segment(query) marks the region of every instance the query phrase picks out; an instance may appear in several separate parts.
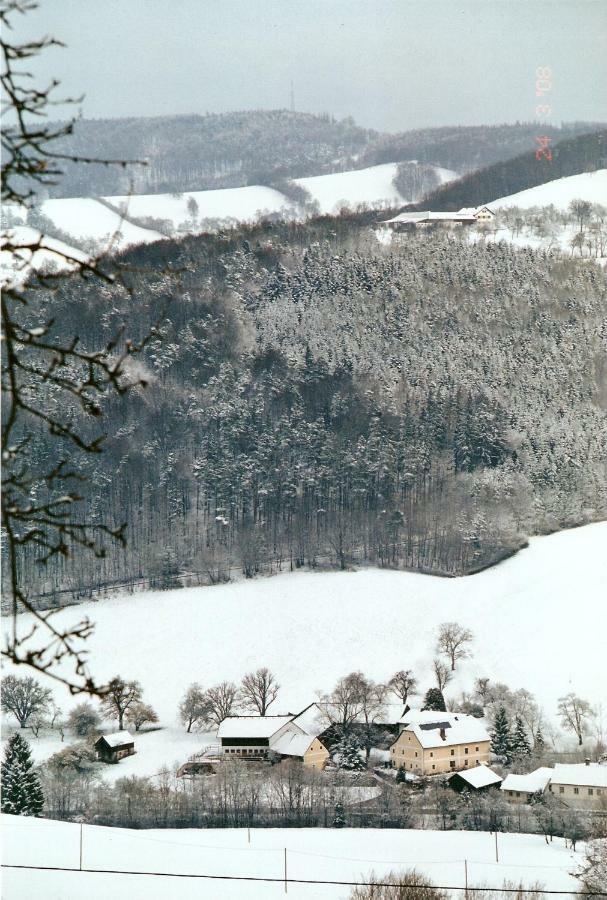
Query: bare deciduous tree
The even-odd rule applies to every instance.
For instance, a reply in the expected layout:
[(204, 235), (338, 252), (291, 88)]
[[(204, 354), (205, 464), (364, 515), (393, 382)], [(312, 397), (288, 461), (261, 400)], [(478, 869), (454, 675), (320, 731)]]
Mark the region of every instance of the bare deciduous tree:
[(224, 719), (234, 714), (238, 707), (238, 688), (234, 683), (225, 681), (209, 689), (205, 693), (206, 706), (205, 721), (206, 724), (219, 726)]
[(583, 740), (588, 724), (592, 717), (592, 708), (589, 702), (579, 697), (575, 693), (571, 692), (565, 696), (558, 699), (558, 711), (561, 718), (561, 722), (563, 726), (574, 733), (578, 740), (579, 747), (583, 744)]
[(439, 658), (435, 658), (433, 662), (433, 669), (435, 676), (438, 689), (442, 692), (448, 683), (452, 678), (452, 672), (446, 663), (442, 662)]
[(135, 731), (139, 731), (145, 723), (153, 724), (159, 721), (158, 716), (155, 711), (150, 705), (140, 702), (134, 702), (128, 709), (126, 713), (126, 719), (128, 724), (134, 726)]
[(2, 710), (12, 713), (17, 720), (21, 728), (25, 728), (31, 716), (47, 713), (51, 702), (51, 691), (42, 687), (38, 681), (31, 677), (20, 678), (9, 674), (3, 681), (1, 699)]
[(400, 699), (405, 707), (409, 697), (417, 692), (417, 680), (413, 675), (411, 670), (400, 670), (393, 675), (388, 684), (389, 690)]
[(186, 727), (186, 731), (190, 733), (193, 727), (202, 725), (208, 719), (208, 703), (206, 694), (198, 683), (193, 683), (188, 688), (179, 706), (179, 714), (180, 720)]
[(124, 723), (124, 718), (129, 708), (140, 701), (142, 696), (142, 688), (138, 681), (126, 681), (119, 676), (115, 676), (110, 682), (106, 693), (101, 700), (104, 717), (108, 719), (118, 718), (118, 729), (123, 731)]
[(328, 724), (337, 727), (342, 734), (347, 734), (351, 729), (352, 724), (359, 718), (362, 710), (362, 702), (360, 679), (360, 673), (353, 672), (339, 680), (331, 694), (319, 696), (319, 705)]
[(280, 687), (273, 674), (268, 668), (264, 667), (253, 672), (247, 673), (242, 679), (240, 691), (241, 704), (243, 708), (256, 710), (260, 716), (265, 716), (270, 705), (275, 701)]
[(470, 656), (469, 644), (473, 641), (473, 635), (471, 631), (454, 622), (441, 623), (437, 644), (437, 649), (449, 658), (451, 665), (451, 670), (455, 671), (456, 661)]
[[(2, 238), (2, 250), (12, 258), (15, 274), (4, 281), (2, 301), (3, 338), (2, 385), (4, 390), (2, 516), (13, 623), (2, 652), (15, 664), (27, 665), (65, 684), (73, 692), (101, 693), (88, 670), (81, 642), (91, 635), (92, 625), (87, 618), (66, 628), (56, 625), (50, 613), (40, 611), (29, 597), (18, 560), (24, 549), (35, 548), (42, 566), (55, 556), (69, 557), (77, 545), (104, 556), (103, 537), (108, 537), (124, 543), (124, 524), (89, 523), (74, 516), (74, 507), (82, 498), (76, 486), (85, 479), (73, 457), (101, 452), (102, 434), (91, 437), (86, 427), (79, 427), (79, 417), (102, 418), (102, 398), (108, 393), (124, 394), (133, 384), (126, 375), (125, 361), (145, 345), (147, 338), (137, 346), (121, 334), (99, 350), (84, 349), (76, 335), (69, 341), (54, 333), (54, 321), (45, 319), (39, 311), (37, 287), (55, 288), (66, 272), (41, 275), (27, 269), (36, 252), (50, 245), (42, 232), (23, 238), (10, 229)], [(51, 37), (19, 44), (9, 39), (13, 17), (36, 8), (30, 0), (8, 0), (0, 9), (4, 125), (2, 131), (2, 202), (29, 207), (39, 187), (54, 184), (61, 174), (61, 161), (111, 163), (56, 153), (52, 143), (72, 132), (73, 122), (55, 127), (45, 123), (48, 107), (58, 103), (54, 96), (57, 81), (45, 88), (37, 87), (30, 72), (22, 69), (47, 48), (62, 45)], [(55, 242), (51, 247), (57, 260), (74, 275), (97, 278), (106, 283), (117, 283), (117, 271), (104, 270), (96, 260)], [(52, 464), (40, 471), (32, 471), (30, 449), (38, 431), (46, 430), (58, 444)], [(17, 613), (25, 609), (33, 616), (34, 626), (23, 635), (18, 634)], [(55, 664), (66, 657), (74, 663), (75, 679), (58, 673)], [(45, 485), (43, 499), (35, 500), (34, 486)]]
[(70, 713), (67, 718), (67, 727), (78, 736), (84, 737), (99, 728), (100, 721), (100, 715), (90, 703), (84, 702), (75, 707)]

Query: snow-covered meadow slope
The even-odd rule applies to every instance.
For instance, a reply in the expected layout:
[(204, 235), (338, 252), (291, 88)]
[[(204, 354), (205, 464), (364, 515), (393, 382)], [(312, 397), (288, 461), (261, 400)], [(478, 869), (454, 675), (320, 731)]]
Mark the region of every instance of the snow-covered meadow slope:
[[(247, 830), (133, 830), (86, 826), (83, 830), (83, 869), (118, 869), (136, 873), (148, 871), (179, 874), (277, 879), (273, 882), (213, 880), (90, 873), (5, 868), (3, 896), (8, 900), (30, 900), (36, 896), (51, 900), (69, 900), (86, 895), (87, 900), (164, 899), (168, 894), (184, 899), (206, 897), (222, 900), (255, 900), (284, 896), (284, 860), (286, 848), (288, 878), (344, 882), (361, 881), (372, 871), (378, 876), (415, 867), (437, 883), (452, 888), (450, 896), (463, 896), (466, 860), (469, 885), (501, 887), (505, 879), (530, 885), (538, 881), (547, 891), (577, 891), (579, 884), (573, 875), (583, 859), (583, 846), (573, 853), (560, 837), (547, 844), (542, 835), (499, 834), (499, 863), (495, 859), (494, 835), (484, 832), (372, 829), (279, 829), (251, 830), (249, 844)], [(3, 816), (4, 864), (79, 868), (79, 830), (78, 824)], [(304, 900), (343, 900), (349, 896), (348, 886), (288, 883), (288, 897)]]
[[(63, 232), (78, 241), (93, 241), (101, 244), (104, 249), (122, 249), (129, 245), (154, 242), (167, 236), (158, 232), (153, 226), (143, 227), (133, 220), (149, 218), (163, 220), (169, 233), (177, 235), (204, 231), (216, 223), (230, 224), (248, 223), (270, 214), (301, 217), (303, 211), (279, 190), (258, 185), (232, 189), (193, 191), (175, 194), (157, 194), (107, 197), (99, 199), (91, 198), (56, 199), (45, 200), (40, 209), (41, 213)], [(308, 191), (310, 201), (317, 203), (316, 210), (322, 213), (337, 213), (344, 205), (355, 206), (359, 204), (397, 206), (405, 202), (393, 184), (397, 163), (388, 163), (363, 169), (299, 179), (293, 182)], [(436, 172), (442, 184), (457, 177), (455, 172), (437, 167)], [(18, 219), (23, 219), (24, 212), (11, 207), (12, 214)], [(194, 219), (191, 210), (192, 200), (197, 205)]]
[(491, 210), (496, 210), (514, 206), (524, 209), (554, 205), (557, 209), (565, 210), (572, 200), (578, 199), (607, 206), (607, 169), (602, 169), (597, 171), (584, 173), (554, 180), (537, 186), (493, 201), (487, 204)]
[[(437, 628), (442, 621), (458, 620), (476, 635), (472, 659), (459, 663), (455, 678), (446, 691), (448, 697), (472, 687), (475, 677), (484, 676), (533, 691), (549, 719), (555, 719), (558, 698), (572, 690), (596, 704), (606, 700), (605, 684), (597, 676), (597, 662), (604, 654), (607, 614), (604, 598), (607, 581), (607, 522), (532, 539), (528, 548), (498, 565), (473, 576), (451, 579), (406, 572), (367, 568), (352, 572), (303, 572), (217, 586), (117, 596), (58, 611), (57, 622), (76, 622), (85, 615), (97, 624), (88, 644), (91, 668), (99, 680), (119, 674), (142, 682), (146, 700), (156, 708), (164, 726), (176, 726), (178, 703), (186, 687), (195, 680), (206, 686), (225, 680), (239, 681), (245, 672), (263, 665), (271, 667), (282, 686), (275, 712), (301, 709), (314, 699), (317, 690), (329, 691), (340, 676), (357, 669), (376, 680), (385, 680), (400, 668), (413, 668), (424, 691), (435, 682), (431, 672)], [(19, 617), (19, 631), (26, 632), (32, 623), (26, 615)], [(63, 694), (57, 700), (66, 709), (73, 702)]]

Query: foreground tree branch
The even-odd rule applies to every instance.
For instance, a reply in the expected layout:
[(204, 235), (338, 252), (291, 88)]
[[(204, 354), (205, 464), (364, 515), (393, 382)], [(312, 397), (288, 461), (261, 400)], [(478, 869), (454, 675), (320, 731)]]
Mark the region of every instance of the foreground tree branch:
[[(104, 541), (112, 540), (124, 545), (126, 523), (89, 522), (74, 512), (84, 498), (78, 486), (85, 482), (81, 462), (86, 455), (101, 453), (104, 434), (91, 428), (88, 421), (103, 419), (103, 405), (108, 395), (122, 396), (135, 385), (145, 386), (144, 379), (129, 377), (127, 361), (158, 334), (155, 327), (138, 343), (126, 337), (123, 327), (105, 346), (93, 349), (83, 346), (77, 334), (67, 340), (52, 318), (45, 318), (39, 302), (40, 290), (54, 291), (66, 276), (94, 279), (131, 294), (131, 290), (116, 265), (109, 266), (42, 234), (24, 237), (12, 229), (2, 237), (2, 255), (11, 260), (2, 296), (2, 385), (4, 393), (2, 416), (3, 465), (2, 508), (3, 540), (10, 592), (12, 624), (1, 653), (16, 665), (26, 665), (64, 684), (73, 693), (105, 694), (107, 689), (97, 684), (89, 671), (84, 643), (94, 628), (87, 618), (67, 627), (53, 619), (53, 612), (38, 610), (27, 592), (27, 572), (21, 571), (20, 553), (24, 547), (34, 547), (39, 566), (58, 556), (69, 558), (76, 547), (83, 547), (99, 557), (106, 555)], [(44, 121), (49, 107), (54, 105), (55, 80), (46, 88), (35, 87), (31, 74), (20, 66), (60, 42), (50, 38), (18, 44), (9, 39), (13, 16), (30, 12), (37, 6), (27, 0), (9, 0), (0, 6), (4, 127), (2, 133), (2, 202), (23, 207), (33, 204), (39, 187), (56, 183), (62, 173), (60, 161), (127, 165), (127, 161), (101, 160), (55, 153), (54, 142), (72, 133), (73, 122), (53, 127)], [(32, 446), (43, 431), (51, 436), (56, 458), (40, 472), (32, 466)], [(39, 250), (51, 251), (61, 271), (43, 274), (35, 271), (35, 255)], [(18, 613), (29, 612), (34, 622), (20, 634)], [(64, 661), (71, 663), (72, 675), (64, 674)]]

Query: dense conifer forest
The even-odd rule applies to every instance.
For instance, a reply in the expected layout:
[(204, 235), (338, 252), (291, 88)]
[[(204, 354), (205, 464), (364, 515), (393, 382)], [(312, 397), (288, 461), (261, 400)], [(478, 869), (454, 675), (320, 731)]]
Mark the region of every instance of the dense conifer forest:
[(498, 198), (505, 197), (550, 181), (586, 172), (590, 172), (607, 167), (607, 129), (562, 140), (556, 146), (549, 144), (543, 148), (534, 139), (529, 146), (533, 148), (519, 156), (498, 163), (467, 175), (427, 194), (424, 200), (410, 208), (454, 211), (464, 206), (476, 206), (488, 203)]
[[(124, 194), (132, 188), (137, 194), (233, 187), (255, 184), (273, 185), (277, 180), (304, 177), (405, 160), (416, 160), (465, 173), (524, 152), (535, 145), (538, 123), (520, 123), (497, 126), (434, 128), (387, 135), (357, 126), (353, 119), (281, 110), (260, 110), (196, 116), (84, 120), (75, 121), (72, 134), (57, 141), (57, 150), (74, 156), (145, 161), (145, 166), (116, 167), (99, 165), (82, 166), (66, 159), (60, 183), (49, 186), (49, 196), (68, 197)], [(597, 129), (589, 123), (572, 123), (541, 128), (555, 144), (567, 138)]]
[[(606, 516), (607, 303), (605, 274), (595, 263), (498, 244), (469, 244), (446, 234), (411, 236), (382, 247), (362, 216), (315, 219), (307, 224), (262, 225), (222, 235), (193, 237), (137, 248), (118, 259), (129, 291), (93, 280), (66, 279), (56, 292), (40, 290), (39, 306), (65, 337), (77, 329), (84, 346), (99, 346), (125, 325), (128, 336), (138, 339), (161, 317), (157, 334), (131, 366), (149, 384), (109, 403), (103, 421), (105, 453), (72, 458), (87, 477), (78, 514), (88, 521), (128, 521), (126, 550), (109, 543), (103, 560), (79, 551), (67, 565), (60, 556), (37, 568), (32, 544), (21, 558), (32, 591), (57, 602), (67, 588), (83, 594), (99, 586), (137, 581), (168, 587), (191, 581), (215, 582), (241, 571), (248, 576), (303, 566), (347, 566), (366, 563), (459, 575), (491, 564), (523, 545), (528, 536)], [(57, 441), (40, 432), (29, 449), (31, 470), (45, 472), (58, 454)], [(33, 484), (32, 498), (47, 498), (47, 485)]]

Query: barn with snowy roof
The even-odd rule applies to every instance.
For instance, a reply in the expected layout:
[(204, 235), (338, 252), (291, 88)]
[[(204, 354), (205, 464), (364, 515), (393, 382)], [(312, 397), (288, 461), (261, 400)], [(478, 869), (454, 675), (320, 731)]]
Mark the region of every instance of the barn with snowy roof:
[(289, 714), (277, 716), (231, 716), (224, 719), (219, 727), (218, 736), (224, 756), (248, 760), (261, 760), (273, 757), (301, 761), (306, 767), (323, 769), (329, 757), (329, 752), (319, 738), (322, 727), (320, 723), (320, 711), (315, 704), (311, 704), (298, 714)]
[(100, 736), (94, 744), (98, 760), (110, 763), (116, 763), (123, 758), (135, 754), (135, 750), (134, 739), (129, 732), (124, 730), (109, 734)]

